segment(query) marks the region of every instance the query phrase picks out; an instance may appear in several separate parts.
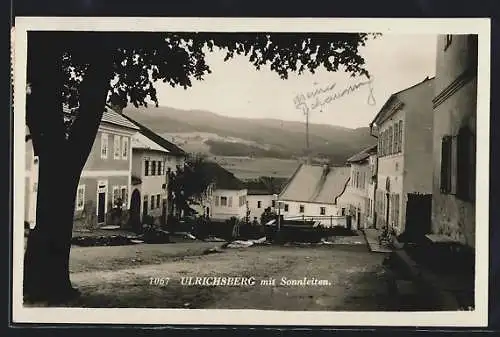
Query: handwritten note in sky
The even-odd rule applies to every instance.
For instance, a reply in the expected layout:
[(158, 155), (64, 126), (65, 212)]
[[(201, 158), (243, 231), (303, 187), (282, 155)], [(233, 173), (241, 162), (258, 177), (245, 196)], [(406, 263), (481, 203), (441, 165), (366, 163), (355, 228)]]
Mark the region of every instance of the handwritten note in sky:
[(294, 99), (295, 108), (302, 110), (304, 114), (306, 114), (313, 110), (322, 110), (324, 106), (329, 104), (360, 89), (361, 87), (368, 86), (368, 93), (367, 104), (375, 106), (376, 102), (373, 92), (373, 77), (365, 81), (361, 81), (344, 88), (339, 89), (336, 83), (333, 83), (329, 85), (320, 87), (315, 87), (314, 90), (296, 95)]

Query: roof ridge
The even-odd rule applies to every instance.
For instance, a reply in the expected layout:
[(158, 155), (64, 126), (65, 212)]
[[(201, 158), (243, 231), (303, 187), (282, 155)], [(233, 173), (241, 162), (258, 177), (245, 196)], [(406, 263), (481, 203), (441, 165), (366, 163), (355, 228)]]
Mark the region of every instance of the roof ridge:
[[(167, 150), (172, 154), (185, 154), (185, 151), (173, 143), (167, 140), (143, 124), (142, 124), (129, 116), (125, 115), (126, 114), (121, 114), (121, 117), (122, 116), (139, 127), (140, 131), (143, 135)], [(164, 144), (168, 144), (173, 148), (171, 149), (167, 148), (165, 145), (158, 143), (158, 139), (166, 143)], [(157, 139), (153, 139), (148, 135), (143, 132), (150, 133), (148, 134), (153, 135), (158, 138)]]

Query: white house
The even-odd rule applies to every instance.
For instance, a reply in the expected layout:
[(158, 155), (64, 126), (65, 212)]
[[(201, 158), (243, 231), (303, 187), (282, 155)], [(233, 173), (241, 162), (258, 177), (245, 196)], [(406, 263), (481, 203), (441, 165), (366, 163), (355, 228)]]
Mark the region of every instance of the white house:
[(152, 216), (154, 221), (161, 224), (166, 218), (160, 219), (171, 212), (172, 201), (168, 194), (168, 178), (170, 172), (176, 172), (179, 167), (183, 167), (186, 159), (186, 153), (174, 144), (168, 141), (137, 121), (125, 115), (121, 115), (135, 125), (139, 130), (132, 139), (132, 177), (131, 182), (132, 186), (131, 209), (132, 222), (137, 224), (141, 222), (145, 215)]
[(377, 149), (378, 153), (377, 183), (375, 209), (377, 216), (377, 229), (386, 226), (393, 229), (398, 236), (406, 231), (426, 233), (430, 230), (430, 222), (433, 167), (433, 118), (432, 99), (434, 92), (434, 78), (425, 78), (424, 80), (408, 88), (392, 94), (370, 124), (371, 132), (377, 135), (378, 141)]
[(373, 223), (374, 197), (376, 181), (376, 156), (377, 146), (373, 145), (363, 150), (349, 158), (347, 162), (350, 166), (350, 181), (344, 194), (340, 197), (338, 202), (343, 208), (342, 214), (350, 215), (357, 228), (365, 228)]
[(227, 220), (233, 217), (243, 220), (247, 214), (247, 190), (243, 182), (237, 178), (231, 173), (215, 162), (207, 161), (200, 164), (200, 173), (206, 181), (210, 181), (202, 198), (197, 203), (197, 205), (190, 205), (192, 208), (214, 220)]
[(254, 180), (249, 180), (245, 182), (247, 189), (247, 201), (249, 221), (257, 220), (259, 222), (262, 214), (266, 208), (275, 208), (276, 204), (276, 197), (281, 191), (287, 180), (282, 178), (268, 177), (261, 177)]
[(312, 217), (325, 226), (346, 226), (345, 217), (342, 216), (342, 211), (338, 204), (338, 198), (342, 196), (348, 184), (350, 171), (350, 167), (331, 167), (327, 165), (319, 165), (301, 164), (279, 196), (280, 212), (284, 217), (285, 220), (300, 217)]
[(136, 220), (140, 221), (135, 225), (140, 225), (141, 221), (145, 216), (149, 215), (156, 221), (160, 221), (160, 217), (165, 214), (166, 210), (167, 188), (167, 177), (165, 171), (165, 167), (168, 151), (141, 133), (139, 132), (132, 137), (132, 185), (131, 208), (131, 217), (136, 216)]

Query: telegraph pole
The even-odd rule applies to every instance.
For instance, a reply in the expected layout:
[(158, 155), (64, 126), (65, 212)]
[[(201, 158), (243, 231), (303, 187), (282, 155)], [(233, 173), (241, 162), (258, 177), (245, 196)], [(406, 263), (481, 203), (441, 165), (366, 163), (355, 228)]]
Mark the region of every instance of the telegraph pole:
[(307, 164), (310, 164), (311, 162), (309, 144), (309, 116), (310, 112), (307, 108), (304, 112), (304, 113), (306, 117), (306, 156)]

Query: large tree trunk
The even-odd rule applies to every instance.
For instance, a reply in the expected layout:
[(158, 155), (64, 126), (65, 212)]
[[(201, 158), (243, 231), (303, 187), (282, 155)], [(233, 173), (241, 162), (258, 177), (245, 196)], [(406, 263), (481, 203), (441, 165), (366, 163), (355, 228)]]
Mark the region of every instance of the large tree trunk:
[(24, 263), (24, 293), (33, 300), (48, 300), (58, 301), (67, 299), (74, 293), (69, 278), (69, 258), (76, 190), (78, 183), (79, 172), (74, 169), (69, 168), (59, 161), (54, 160), (53, 156), (47, 155), (40, 158), (39, 165), (39, 179), (37, 203), (37, 216), (35, 229), (30, 232), (28, 239)]
[(79, 111), (68, 137), (62, 121), (62, 102), (61, 91), (63, 81), (61, 63), (61, 43), (52, 35), (41, 34), (28, 40), (28, 78), (32, 86), (32, 93), (27, 101), (27, 123), (32, 134), (33, 144), (39, 157), (39, 180), (38, 185), (36, 227), (30, 232), (25, 253), (23, 289), (26, 299), (36, 301), (63, 302), (78, 294), (71, 284), (69, 274), (69, 260), (76, 193), (80, 175), (93, 144), (102, 116), (106, 100), (111, 74), (111, 53), (97, 47), (87, 55), (89, 65), (79, 92)]

